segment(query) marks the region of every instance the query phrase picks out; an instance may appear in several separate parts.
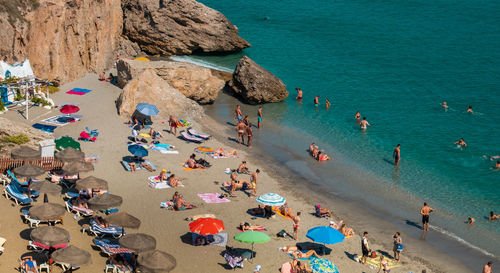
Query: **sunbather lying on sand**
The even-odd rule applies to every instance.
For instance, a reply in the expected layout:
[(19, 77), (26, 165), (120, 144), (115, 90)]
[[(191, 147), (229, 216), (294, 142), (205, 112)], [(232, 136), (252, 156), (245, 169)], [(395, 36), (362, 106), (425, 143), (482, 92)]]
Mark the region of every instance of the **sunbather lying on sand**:
[(346, 227), (346, 224), (344, 223), (342, 223), (342, 225), (340, 229), (338, 229), (343, 235), (347, 237), (348, 236), (353, 236), (354, 234), (353, 229), (351, 228)]
[(321, 257), (315, 252), (317, 251), (313, 250), (310, 250), (305, 253), (301, 252), (296, 246), (286, 246), (281, 249), (284, 253), (288, 253), (292, 255), (295, 259), (300, 258), (308, 258), (314, 255), (315, 256), (319, 258)]
[(200, 164), (196, 163), (195, 156), (193, 153), (190, 157), (190, 158), (183, 164), (189, 168), (202, 168), (204, 167)]
[(260, 225), (256, 225), (254, 226), (247, 222), (241, 222), (239, 228), (243, 231), (261, 230), (265, 229), (266, 228)]
[(155, 171), (151, 165), (145, 161), (143, 162), (142, 162), (138, 165), (141, 167), (142, 167), (151, 172)]
[(282, 215), (286, 217), (294, 218), (296, 216), (292, 213), (292, 209), (288, 207), (288, 205), (286, 201), (282, 206), (279, 207), (279, 210)]
[(221, 157), (225, 157), (238, 156), (238, 153), (236, 149), (230, 150), (225, 150), (221, 147), (218, 147), (215, 151), (215, 155)]
[(180, 211), (188, 209), (195, 208), (195, 206), (184, 201), (183, 196), (182, 194), (179, 194), (176, 198), (172, 200), (174, 203), (174, 209), (180, 210)]
[(236, 196), (234, 194), (235, 191), (240, 189), (244, 191), (248, 189), (251, 189), (251, 187), (250, 183), (243, 179), (239, 180), (241, 181), (231, 181), (231, 197), (232, 197)]
[(246, 161), (242, 161), (242, 162), (239, 166), (237, 170), (238, 170), (238, 173), (243, 174), (248, 174), (250, 173), (249, 169), (246, 164), (247, 164)]

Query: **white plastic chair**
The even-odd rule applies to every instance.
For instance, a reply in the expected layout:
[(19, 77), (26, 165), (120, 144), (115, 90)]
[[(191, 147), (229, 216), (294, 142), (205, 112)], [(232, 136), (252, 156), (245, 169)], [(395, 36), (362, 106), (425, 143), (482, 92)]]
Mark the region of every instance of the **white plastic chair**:
[(44, 270), (48, 273), (50, 273), (50, 268), (49, 264), (45, 263), (44, 263), (42, 264), (41, 264), (38, 266), (39, 270), (40, 273)]

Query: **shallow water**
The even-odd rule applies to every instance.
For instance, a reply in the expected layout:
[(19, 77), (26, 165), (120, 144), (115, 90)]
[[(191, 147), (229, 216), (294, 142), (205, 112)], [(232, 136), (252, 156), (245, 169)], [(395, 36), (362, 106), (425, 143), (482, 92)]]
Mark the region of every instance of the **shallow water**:
[[(284, 103), (264, 106), (265, 118), (296, 133), (279, 143), (296, 150), (299, 157), (310, 142), (315, 142), (352, 168), (377, 177), (378, 194), (409, 203), (401, 206), (416, 207), (424, 199), (440, 212), (435, 222), (436, 227), (496, 256), (500, 256), (500, 223), (491, 223), (485, 218), (490, 210), (500, 213), (500, 171), (491, 170), (493, 163), (482, 156), (500, 155), (499, 129), (496, 115), (500, 105), (500, 14), (500, 2), (496, 1), (364, 1), (251, 1), (203, 0), (205, 4), (222, 12), (239, 28), (241, 35), (253, 45), (243, 53), (282, 79), (292, 94)], [(233, 69), (241, 54), (224, 57), (196, 57), (190, 61), (202, 61), (228, 69)], [(353, 117), (357, 110), (373, 125), (365, 132), (361, 132)], [(392, 150), (399, 142), (402, 146), (402, 160), (398, 171), (392, 164)], [(294, 87), (300, 87), (305, 91), (303, 104), (295, 102)], [(463, 223), (469, 215), (478, 221), (473, 232)], [(452, 143), (462, 137), (468, 144), (468, 148), (458, 148)], [(311, 103), (315, 95), (321, 96), (321, 106), (317, 111)], [(329, 112), (324, 107), (324, 98), (328, 98), (333, 105)], [(450, 108), (447, 112), (438, 104), (446, 100)], [(472, 105), (476, 114), (466, 114), (467, 105)], [(405, 192), (416, 198), (404, 201)]]

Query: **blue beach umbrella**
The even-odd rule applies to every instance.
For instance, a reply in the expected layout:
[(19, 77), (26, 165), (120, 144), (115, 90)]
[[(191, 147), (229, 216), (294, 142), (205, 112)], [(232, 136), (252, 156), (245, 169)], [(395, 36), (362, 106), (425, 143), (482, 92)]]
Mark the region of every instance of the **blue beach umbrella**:
[(279, 195), (275, 193), (268, 193), (261, 195), (255, 200), (258, 202), (264, 205), (273, 206), (279, 206), (283, 205), (286, 201), (286, 199)]
[(345, 238), (345, 237), (342, 233), (335, 229), (331, 227), (327, 226), (318, 226), (320, 227), (315, 227), (307, 231), (306, 237), (314, 241), (315, 242), (326, 244), (334, 244), (342, 242)]
[(332, 262), (327, 259), (323, 258), (316, 258), (310, 260), (309, 264), (313, 272), (318, 273), (338, 273), (338, 271), (336, 267)]
[(129, 145), (128, 147), (128, 151), (135, 156), (142, 157), (144, 157), (148, 155), (148, 151), (143, 147), (138, 145)]
[(147, 103), (139, 103), (136, 108), (141, 114), (143, 114), (147, 116), (155, 116), (159, 114), (159, 110), (158, 109), (155, 105)]

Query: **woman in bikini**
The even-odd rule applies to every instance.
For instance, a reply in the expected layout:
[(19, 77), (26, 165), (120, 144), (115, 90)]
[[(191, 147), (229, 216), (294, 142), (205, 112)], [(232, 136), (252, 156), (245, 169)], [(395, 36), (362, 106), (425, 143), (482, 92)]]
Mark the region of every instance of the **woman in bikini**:
[(168, 178), (166, 174), (166, 169), (162, 169), (162, 170), (158, 176), (158, 180), (161, 182), (163, 182), (167, 180)]
[(381, 269), (382, 269), (384, 273), (389, 273), (391, 269), (390, 270), (389, 263), (386, 258), (382, 255), (381, 254), (381, 259), (380, 261), (378, 273), (379, 273)]
[(315, 250), (310, 250), (304, 253), (299, 250), (298, 247), (294, 246), (285, 246), (287, 247), (283, 247), (282, 250), (284, 253), (288, 253), (292, 255), (295, 259), (300, 258), (308, 258), (314, 255), (315, 256), (318, 258), (320, 258), (320, 257), (316, 252)]
[(236, 149), (230, 150), (232, 151), (227, 151), (222, 148), (223, 147), (218, 147), (215, 151), (215, 155), (221, 157), (225, 157), (238, 156), (238, 153)]
[(321, 152), (318, 152), (318, 161), (320, 162), (324, 161), (331, 160), (331, 159), (328, 155), (323, 153), (324, 152), (319, 151)]
[(249, 223), (245, 222), (241, 222), (239, 228), (243, 231), (249, 231), (258, 230), (262, 230), (266, 229), (264, 227), (260, 225), (256, 225), (254, 226)]

